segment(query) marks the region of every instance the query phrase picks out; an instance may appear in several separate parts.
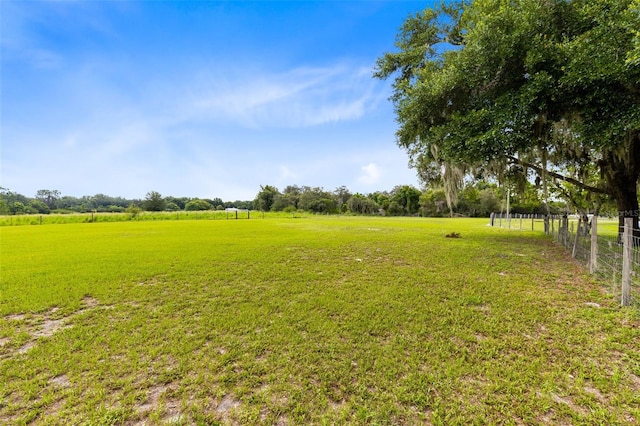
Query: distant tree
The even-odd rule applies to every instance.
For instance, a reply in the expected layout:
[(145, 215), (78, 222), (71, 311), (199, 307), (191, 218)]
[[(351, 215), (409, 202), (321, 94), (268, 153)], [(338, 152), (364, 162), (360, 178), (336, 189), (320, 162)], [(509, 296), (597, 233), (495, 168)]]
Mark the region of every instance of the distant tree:
[(368, 197), (358, 193), (356, 193), (349, 198), (346, 203), (348, 208), (352, 213), (369, 215), (377, 213), (380, 207), (374, 200)]
[(422, 194), (419, 199), (421, 215), (429, 217), (440, 217), (450, 214), (444, 189), (429, 189)]
[(273, 204), (275, 198), (277, 194), (280, 194), (277, 188), (273, 186), (267, 185), (264, 186), (260, 185), (260, 191), (257, 195), (253, 203), (256, 210), (266, 211), (270, 211)]
[(378, 207), (386, 211), (389, 209), (390, 199), (390, 194), (385, 191), (377, 191), (367, 195), (367, 197), (373, 201)]
[(187, 197), (182, 197), (178, 198), (170, 196), (166, 196), (165, 199), (167, 203), (175, 203), (179, 208), (179, 210), (184, 210), (186, 204), (191, 200)]
[(479, 191), (479, 197), (478, 215), (485, 217), (489, 216), (493, 212), (498, 212), (500, 209), (500, 198), (496, 189), (486, 188)]
[[(123, 210), (133, 202), (131, 200), (127, 200), (121, 197), (113, 197), (103, 194), (97, 194), (90, 197), (83, 197), (83, 203), (88, 209), (100, 212), (110, 212)], [(60, 200), (58, 200), (55, 207), (60, 208)]]
[(233, 207), (235, 207), (239, 209), (244, 209), (249, 210), (253, 208), (254, 203), (253, 201), (243, 200), (245, 201), (239, 200), (235, 200), (237, 201), (232, 202)]
[(476, 217), (478, 213), (479, 205), (479, 191), (475, 185), (470, 184), (465, 186), (463, 190), (459, 193), (458, 202), (456, 208), (456, 212), (466, 216), (472, 217)]
[(199, 199), (194, 199), (190, 201), (185, 205), (185, 210), (190, 211), (199, 211), (210, 210), (212, 207), (210, 203), (205, 200)]
[(402, 186), (397, 186), (391, 191), (390, 198), (390, 207), (389, 205), (390, 214), (403, 215), (412, 215), (417, 213), (420, 207), (419, 202), (421, 191), (414, 187), (409, 185), (400, 185)]
[(126, 210), (127, 209), (123, 207), (118, 205), (109, 205), (111, 206), (107, 206), (105, 209), (106, 212), (115, 213), (125, 212)]
[(45, 214), (49, 214), (51, 211), (50, 207), (42, 201), (37, 199), (33, 199), (28, 205), (29, 208), (36, 213)]
[(14, 215), (20, 214), (24, 214), (25, 212), (25, 206), (22, 202), (16, 201), (11, 204), (10, 209), (10, 213)]
[[(0, 214), (19, 214), (24, 213), (24, 206), (28, 204), (31, 201), (26, 197), (18, 193), (11, 191), (8, 189), (0, 187)], [(20, 213), (15, 213), (16, 209), (15, 202), (21, 203), (22, 207), (19, 207)]]
[(217, 197), (215, 197), (210, 201), (211, 205), (215, 208), (217, 208), (217, 206), (223, 206), (224, 204), (223, 200)]
[(285, 211), (289, 208), (292, 208), (295, 212), (296, 208), (296, 200), (290, 195), (292, 194), (277, 194), (274, 196), (274, 200), (270, 210), (275, 211)]
[(61, 193), (57, 190), (49, 190), (43, 189), (37, 191), (35, 198), (41, 201), (47, 205), (51, 209), (55, 208), (55, 203), (60, 197)]
[(316, 213), (335, 213), (337, 210), (337, 202), (331, 194), (320, 187), (310, 187), (306, 186), (302, 187), (302, 191), (300, 195), (297, 207), (302, 210), (309, 211)]
[(337, 204), (337, 210), (344, 213), (347, 209), (347, 202), (352, 195), (346, 186), (341, 186), (332, 191)]
[(142, 206), (144, 210), (151, 211), (164, 211), (166, 207), (166, 201), (159, 192), (151, 191), (146, 194), (146, 196)]
[(179, 206), (174, 202), (168, 202), (166, 205), (165, 210), (170, 211), (177, 211), (181, 210)]
[(296, 185), (290, 185), (285, 187), (284, 191), (275, 195), (271, 209), (273, 211), (283, 211), (289, 207), (293, 207), (295, 211), (298, 207), (301, 195), (303, 193), (304, 189)]
[(89, 196), (84, 196), (80, 198), (80, 203), (77, 207), (76, 210), (80, 212), (84, 212), (96, 210), (97, 208), (93, 197)]

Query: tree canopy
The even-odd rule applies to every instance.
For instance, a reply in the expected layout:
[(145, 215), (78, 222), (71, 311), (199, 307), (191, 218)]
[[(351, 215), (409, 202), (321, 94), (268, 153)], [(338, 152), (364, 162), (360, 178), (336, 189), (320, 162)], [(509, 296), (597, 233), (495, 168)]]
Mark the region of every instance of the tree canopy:
[(145, 199), (142, 204), (144, 210), (151, 211), (164, 211), (167, 206), (167, 202), (158, 191), (151, 191), (146, 194)]
[(442, 178), (450, 195), (460, 188), (465, 173), (493, 174), (500, 179), (519, 174), (523, 183), (533, 174), (544, 184), (571, 185), (572, 190), (615, 199), (622, 223), (624, 216), (632, 216), (638, 229), (638, 182), (640, 167), (640, 0), (477, 0), (446, 5), (410, 16), (401, 28), (395, 44), (399, 50), (379, 57), (375, 76), (384, 79), (394, 76), (392, 99), (399, 124), (397, 143), (408, 151), (411, 163), (423, 179)]

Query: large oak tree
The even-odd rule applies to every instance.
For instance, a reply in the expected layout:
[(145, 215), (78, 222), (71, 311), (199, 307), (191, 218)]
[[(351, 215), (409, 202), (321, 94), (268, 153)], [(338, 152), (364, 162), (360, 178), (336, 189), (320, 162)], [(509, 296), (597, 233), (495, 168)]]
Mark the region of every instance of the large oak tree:
[(640, 0), (476, 0), (440, 6), (409, 17), (401, 28), (396, 41), (398, 51), (385, 54), (377, 62), (376, 77), (385, 79), (394, 76), (393, 100), (399, 125), (396, 141), (409, 152), (413, 165), (428, 176), (434, 168), (449, 171), (444, 180), (459, 179), (463, 171), (481, 171), (503, 176), (511, 168), (534, 172), (543, 181), (563, 181), (581, 190), (613, 197), (622, 217), (631, 216), (638, 230), (638, 180), (640, 176)]

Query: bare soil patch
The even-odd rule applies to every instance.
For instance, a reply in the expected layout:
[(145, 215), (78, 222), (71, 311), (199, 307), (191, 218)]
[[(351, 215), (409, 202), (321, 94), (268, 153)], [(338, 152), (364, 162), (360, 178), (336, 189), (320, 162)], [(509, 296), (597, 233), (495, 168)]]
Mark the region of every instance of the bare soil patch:
[(65, 374), (50, 378), (49, 383), (57, 387), (62, 388), (67, 388), (71, 386), (71, 382)]
[(230, 412), (234, 409), (240, 406), (241, 402), (233, 397), (232, 395), (226, 395), (220, 402), (215, 410), (216, 413), (222, 416), (225, 420)]

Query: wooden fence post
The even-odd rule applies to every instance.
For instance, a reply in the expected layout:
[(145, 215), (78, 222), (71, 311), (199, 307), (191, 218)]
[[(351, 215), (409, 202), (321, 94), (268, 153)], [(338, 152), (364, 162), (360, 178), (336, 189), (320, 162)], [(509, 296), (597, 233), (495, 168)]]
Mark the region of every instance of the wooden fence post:
[(576, 232), (572, 251), (572, 258), (576, 258), (577, 253), (578, 243), (580, 235), (580, 231), (582, 218), (580, 217), (578, 221), (578, 224)]
[(632, 267), (633, 229), (633, 218), (627, 216), (624, 220), (623, 249), (622, 283), (622, 295), (621, 302), (622, 306), (630, 306), (631, 274)]

